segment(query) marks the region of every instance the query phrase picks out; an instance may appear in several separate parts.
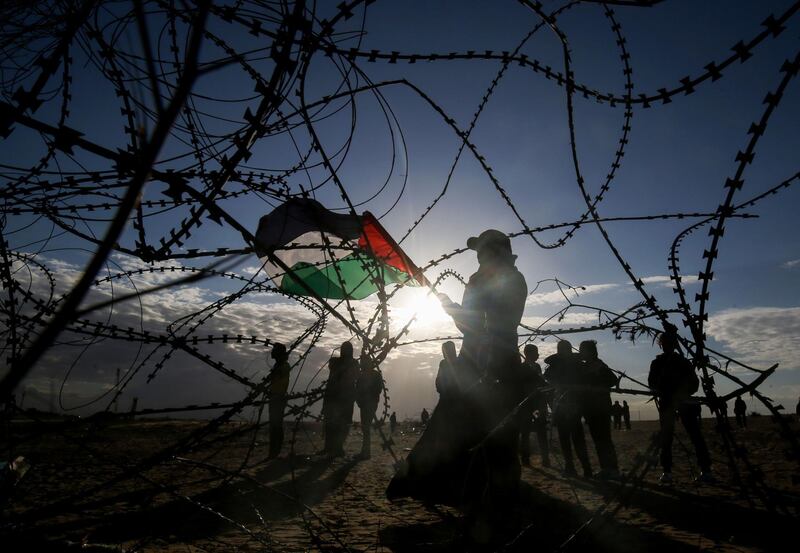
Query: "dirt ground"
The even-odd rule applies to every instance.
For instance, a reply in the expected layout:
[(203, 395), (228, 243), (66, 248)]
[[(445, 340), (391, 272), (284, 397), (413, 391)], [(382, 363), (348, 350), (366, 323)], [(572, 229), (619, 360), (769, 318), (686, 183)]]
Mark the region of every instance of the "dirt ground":
[[(459, 511), (408, 500), (389, 503), (383, 493), (394, 471), (395, 457), (375, 444), (371, 460), (358, 460), (361, 432), (354, 426), (347, 441), (348, 457), (333, 460), (313, 455), (322, 445), (318, 425), (287, 426), (287, 444), (280, 459), (266, 460), (266, 428), (255, 434), (249, 426), (234, 422), (206, 432), (206, 421), (126, 421), (95, 425), (55, 420), (46, 423), (15, 422), (5, 434), (2, 454), (25, 455), (32, 467), (2, 504), (1, 551), (316, 551), (437, 552), (474, 550), (462, 537), (464, 524)], [(532, 467), (523, 467), (523, 487), (504, 528), (491, 550), (518, 551), (707, 551), (742, 552), (795, 550), (800, 509), (799, 463), (779, 434), (778, 425), (767, 417), (752, 417), (746, 430), (734, 429), (738, 474), (732, 470), (713, 420), (702, 421), (714, 460), (717, 483), (700, 485), (692, 482), (696, 466), (688, 439), (680, 428), (675, 444), (674, 485), (658, 485), (660, 471), (651, 446), (658, 422), (634, 422), (631, 431), (614, 431), (613, 435), (626, 480), (614, 483), (563, 477), (556, 435), (552, 435), (553, 468), (542, 468), (534, 437)], [(405, 456), (421, 434), (419, 428), (406, 423), (394, 434), (392, 451), (399, 458)], [(294, 433), (294, 453), (287, 451)], [(800, 424), (790, 423), (797, 436)]]

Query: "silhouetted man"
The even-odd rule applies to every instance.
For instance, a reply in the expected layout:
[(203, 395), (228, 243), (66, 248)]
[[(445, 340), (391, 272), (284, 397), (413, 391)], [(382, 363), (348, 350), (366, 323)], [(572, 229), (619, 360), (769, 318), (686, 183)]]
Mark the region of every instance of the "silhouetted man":
[(340, 348), (340, 356), (331, 358), (329, 365), (330, 373), (323, 401), (323, 416), (325, 423), (325, 447), (323, 452), (335, 457), (344, 455), (344, 444), (351, 425), (356, 391), (356, 382), (359, 372), (358, 363), (353, 356), (353, 345), (349, 342), (344, 342)]
[(284, 345), (276, 342), (272, 347), (271, 358), (276, 362), (270, 372), (270, 385), (268, 397), (269, 407), (269, 452), (268, 459), (277, 458), (280, 453), (284, 437), (283, 420), (285, 408), (287, 401), (287, 394), (289, 382), (290, 366), (288, 362), (288, 354)]
[(445, 294), (438, 295), (443, 307), (464, 336), (457, 364), (463, 396), (446, 410), (441, 400), (426, 430), (387, 489), (389, 499), (408, 496), (461, 507), (468, 513), (468, 533), (474, 540), (484, 543), (492, 538), (493, 522), (503, 519), (519, 488), (518, 429), (515, 410), (523, 398), (519, 385), (520, 365), (517, 330), (525, 306), (527, 287), (524, 277), (517, 269), (509, 238), (498, 230), (489, 230), (467, 240), (467, 246), (477, 252), (479, 268), (468, 280), (461, 305), (454, 303)]
[(721, 398), (717, 398), (715, 403), (719, 417), (718, 420), (718, 425), (728, 428), (730, 427), (729, 423), (727, 402)]
[(741, 428), (747, 428), (746, 408), (747, 409), (746, 402), (738, 395), (734, 403), (734, 413), (736, 418), (737, 426)]
[(430, 416), (426, 408), (423, 408), (421, 414), (421, 424), (422, 426), (426, 426), (428, 424)]
[[(697, 420), (699, 428), (702, 428), (702, 405), (699, 401), (695, 402), (694, 401), (687, 404), (685, 408), (688, 416), (692, 416)], [(712, 413), (713, 416), (713, 410)]]
[(622, 413), (625, 426), (626, 430), (631, 430), (631, 419), (630, 408), (627, 401), (623, 400)]
[(652, 361), (648, 378), (648, 385), (657, 396), (660, 422), (661, 460), (663, 471), (660, 481), (666, 483), (672, 483), (672, 444), (676, 415), (679, 416), (686, 431), (694, 446), (701, 471), (698, 481), (713, 481), (711, 470), (711, 459), (704, 439), (701, 432), (696, 412), (691, 408), (690, 397), (699, 388), (699, 381), (691, 363), (676, 350), (678, 343), (676, 333), (661, 333), (658, 340), (663, 352)]
[(530, 433), (532, 426), (536, 433), (543, 466), (550, 467), (546, 420), (547, 412), (547, 404), (544, 389), (547, 385), (542, 374), (542, 370), (537, 361), (539, 356), (538, 347), (532, 344), (527, 344), (524, 350), (524, 360), (522, 368), (523, 390), (527, 399), (519, 411), (520, 443), (520, 457), (523, 465), (530, 466)]
[(611, 417), (612, 415), (614, 429), (622, 430), (622, 424), (623, 408), (620, 404), (619, 401), (615, 401), (611, 408)]
[(587, 451), (583, 427), (581, 421), (581, 399), (579, 391), (580, 380), (579, 365), (581, 361), (578, 355), (572, 352), (571, 343), (565, 340), (560, 340), (557, 345), (557, 353), (546, 358), (545, 362), (548, 366), (544, 376), (548, 383), (555, 387), (555, 392), (553, 408), (553, 421), (556, 426), (565, 466), (563, 471), (566, 476), (577, 476), (572, 454), (573, 447), (583, 469), (584, 478), (592, 478), (592, 470)]
[(374, 366), (374, 362), (370, 359), (362, 355), (361, 364), (361, 369), (356, 384), (356, 401), (359, 406), (362, 432), (362, 448), (360, 457), (364, 459), (369, 459), (371, 455), (371, 427), (378, 405), (381, 392), (383, 388), (383, 384), (381, 376)]
[(460, 388), (457, 371), (457, 355), (455, 343), (451, 341), (447, 341), (442, 344), (442, 354), (443, 358), (440, 361), (435, 383), (436, 389), (442, 399), (452, 398), (458, 395)]
[(618, 379), (614, 373), (598, 356), (595, 340), (582, 341), (579, 347), (584, 388), (583, 399), (583, 412), (596, 449), (601, 470), (598, 474), (598, 478), (616, 478), (618, 474), (618, 461), (611, 435), (611, 404), (610, 389), (617, 384)]

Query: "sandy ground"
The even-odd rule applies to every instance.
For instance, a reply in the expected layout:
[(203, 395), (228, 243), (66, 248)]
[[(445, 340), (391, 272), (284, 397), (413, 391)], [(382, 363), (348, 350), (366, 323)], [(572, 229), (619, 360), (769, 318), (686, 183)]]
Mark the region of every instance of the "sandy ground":
[[(375, 444), (371, 460), (357, 460), (362, 433), (354, 427), (347, 441), (348, 457), (332, 460), (312, 455), (321, 445), (320, 429), (313, 425), (287, 429), (287, 444), (280, 459), (266, 461), (266, 428), (256, 435), (241, 424), (231, 422), (202, 437), (202, 444), (152, 457), (172, 444), (182, 444), (205, 426), (204, 422), (168, 421), (115, 422), (97, 426), (53, 421), (44, 434), (41, 423), (13, 423), (11, 438), (14, 454), (27, 456), (33, 466), (3, 505), (0, 541), (2, 551), (118, 550), (123, 551), (350, 551), (438, 552), (476, 549), (462, 538), (463, 520), (458, 511), (407, 500), (389, 504), (383, 492), (394, 471), (394, 456)], [(565, 551), (795, 551), (800, 497), (799, 465), (772, 420), (752, 417), (748, 429), (732, 431), (738, 445), (738, 476), (732, 471), (713, 421), (704, 419), (704, 431), (710, 443), (718, 483), (698, 485), (691, 479), (696, 468), (688, 438), (679, 430), (675, 445), (675, 483), (667, 488), (658, 484), (660, 470), (648, 450), (658, 423), (634, 421), (632, 431), (613, 431), (621, 467), (631, 476), (622, 484), (561, 477), (557, 438), (553, 434), (553, 468), (542, 468), (534, 437), (532, 467), (523, 467), (523, 485), (519, 498), (509, 498), (514, 508), (491, 550), (520, 551), (555, 551), (566, 542)], [(395, 456), (404, 457), (419, 437), (419, 428), (402, 424), (393, 438)], [(287, 452), (294, 431), (294, 455)], [(791, 423), (796, 435), (800, 425)]]

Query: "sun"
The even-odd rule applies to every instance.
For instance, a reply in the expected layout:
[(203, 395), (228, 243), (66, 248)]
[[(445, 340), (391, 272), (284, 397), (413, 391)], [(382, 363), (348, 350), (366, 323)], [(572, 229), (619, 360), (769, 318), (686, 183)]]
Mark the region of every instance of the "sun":
[(442, 323), (451, 320), (442, 307), (438, 298), (426, 288), (424, 289), (408, 289), (398, 306), (406, 318), (416, 316), (417, 322), (424, 324)]

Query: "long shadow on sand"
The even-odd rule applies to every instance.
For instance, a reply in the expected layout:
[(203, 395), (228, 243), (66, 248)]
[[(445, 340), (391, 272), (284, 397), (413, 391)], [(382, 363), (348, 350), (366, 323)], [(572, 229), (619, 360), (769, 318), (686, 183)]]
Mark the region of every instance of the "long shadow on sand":
[[(798, 518), (789, 514), (769, 511), (762, 508), (751, 508), (731, 500), (731, 494), (736, 492), (721, 486), (704, 486), (704, 495), (698, 495), (675, 488), (666, 488), (647, 483), (626, 493), (622, 507), (631, 506), (640, 509), (680, 530), (702, 535), (711, 540), (742, 546), (749, 546), (770, 551), (784, 550), (788, 544), (796, 542)], [(793, 502), (789, 509), (797, 513), (800, 504)]]
[[(262, 522), (294, 517), (322, 500), (342, 484), (358, 461), (349, 460), (335, 467), (330, 459), (320, 459), (312, 462), (293, 479), (287, 479), (276, 484), (269, 485), (257, 478), (222, 485), (188, 498), (176, 498), (166, 503), (149, 508), (145, 505), (127, 512), (108, 513), (100, 517), (83, 516), (80, 521), (51, 524), (37, 529), (39, 536), (43, 532), (52, 535), (73, 535), (93, 526), (92, 539), (98, 542), (120, 543), (136, 539), (165, 537), (172, 541), (186, 542), (211, 537), (231, 529), (233, 525), (214, 513), (218, 513), (232, 520), (251, 527)], [(279, 463), (282, 467), (263, 470), (266, 480), (273, 480), (288, 472), (285, 465)], [(33, 536), (19, 535), (19, 543), (28, 543)]]
[[(769, 550), (778, 550), (793, 542), (793, 530), (796, 526), (796, 519), (755, 509), (749, 509), (729, 503), (721, 503), (718, 499), (683, 493), (664, 494), (660, 489), (652, 490), (645, 487), (625, 494), (625, 506), (634, 506), (649, 513), (672, 531), (628, 523), (614, 518), (613, 513), (597, 516), (570, 544), (568, 551), (631, 552), (697, 552), (697, 543), (685, 538), (689, 534), (700, 534), (713, 541), (760, 547)], [(573, 503), (556, 498), (523, 483), (519, 504), (507, 529), (498, 536), (491, 550), (511, 551), (555, 551), (593, 515), (591, 511)], [(459, 522), (442, 520), (432, 523), (387, 526), (380, 533), (381, 545), (396, 553), (439, 553), (463, 551), (470, 545), (457, 539), (460, 534)], [(613, 495), (615, 491), (612, 486), (604, 485), (602, 492)], [(677, 539), (681, 533), (685, 540)]]

